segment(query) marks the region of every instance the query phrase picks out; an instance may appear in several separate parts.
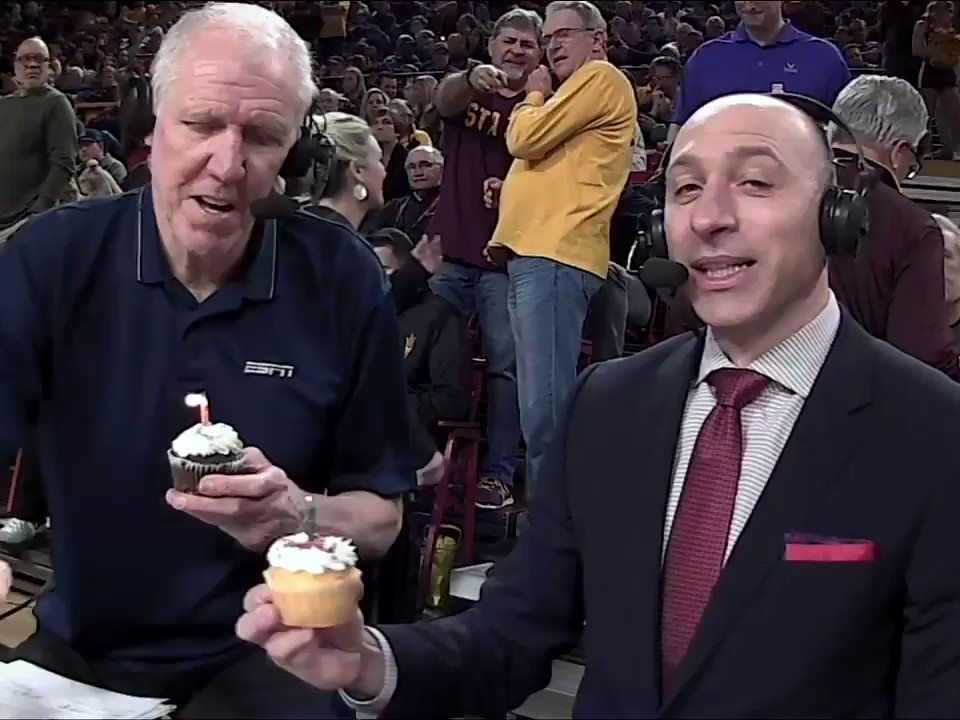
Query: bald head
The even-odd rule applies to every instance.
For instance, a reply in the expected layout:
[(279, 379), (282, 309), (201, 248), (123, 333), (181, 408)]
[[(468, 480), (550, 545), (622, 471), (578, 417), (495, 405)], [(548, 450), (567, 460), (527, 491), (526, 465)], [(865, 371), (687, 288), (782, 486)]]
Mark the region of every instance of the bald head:
[(673, 145), (670, 165), (683, 161), (684, 152), (720, 136), (739, 138), (746, 146), (754, 141), (779, 157), (780, 161), (795, 168), (806, 170), (820, 190), (833, 181), (833, 162), (823, 131), (811, 117), (793, 105), (775, 97), (757, 94), (737, 94), (719, 98), (699, 108), (681, 128)]
[(23, 41), (17, 48), (17, 54), (18, 58), (22, 53), (32, 53), (39, 52), (49, 56), (49, 49), (46, 43), (39, 37), (34, 37)]
[(710, 326), (727, 355), (737, 364), (744, 367), (810, 322), (827, 305), (829, 291), (824, 248), (820, 233), (822, 195), (828, 149), (815, 122), (792, 105), (773, 97), (750, 95), (723, 97), (698, 110), (677, 134), (667, 171), (664, 220), (670, 257), (691, 269), (688, 295), (698, 316)]
[(48, 47), (44, 41), (38, 37), (26, 39), (18, 46), (15, 57), (15, 78), (20, 88), (31, 89), (42, 86), (49, 80), (50, 72), (50, 55)]

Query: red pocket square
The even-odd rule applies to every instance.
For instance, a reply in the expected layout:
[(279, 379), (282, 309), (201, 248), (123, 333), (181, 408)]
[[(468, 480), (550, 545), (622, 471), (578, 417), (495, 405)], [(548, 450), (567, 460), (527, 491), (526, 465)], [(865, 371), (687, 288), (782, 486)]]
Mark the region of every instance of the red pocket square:
[(795, 562), (873, 562), (876, 558), (876, 547), (874, 542), (867, 540), (820, 539), (816, 540), (805, 539), (797, 541), (788, 537), (785, 547), (784, 560)]

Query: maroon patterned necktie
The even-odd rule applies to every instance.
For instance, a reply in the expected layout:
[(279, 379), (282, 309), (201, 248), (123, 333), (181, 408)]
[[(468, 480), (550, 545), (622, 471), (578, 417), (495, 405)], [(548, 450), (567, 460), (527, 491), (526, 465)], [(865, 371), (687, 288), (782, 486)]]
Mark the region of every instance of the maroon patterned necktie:
[(742, 457), (741, 409), (758, 398), (771, 380), (755, 372), (731, 368), (712, 371), (706, 381), (713, 387), (717, 403), (702, 426), (693, 450), (668, 542), (664, 568), (661, 620), (661, 648), (664, 688), (669, 686), (689, 646), (721, 572), (734, 509)]

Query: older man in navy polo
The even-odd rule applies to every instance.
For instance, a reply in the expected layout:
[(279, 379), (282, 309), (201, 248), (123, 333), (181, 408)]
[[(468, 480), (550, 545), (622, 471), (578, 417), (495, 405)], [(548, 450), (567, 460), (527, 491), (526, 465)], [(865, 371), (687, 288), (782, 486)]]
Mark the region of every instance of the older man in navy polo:
[[(301, 683), (291, 685), (270, 671), (265, 655), (236, 640), (232, 628), (241, 612), (243, 594), (265, 570), (264, 551), (273, 539), (300, 529), (307, 493), (317, 496), (319, 523), (331, 533), (352, 537), (366, 559), (382, 555), (395, 539), (401, 522), (400, 498), (416, 486), (408, 456), (401, 346), (389, 287), (371, 248), (351, 230), (301, 213), (275, 220), (255, 220), (251, 203), (269, 193), (316, 91), (307, 46), (281, 17), (255, 4), (220, 3), (188, 13), (168, 32), (152, 67), (156, 124), (152, 137), (152, 184), (134, 193), (56, 209), (33, 219), (0, 250), (0, 460), (6, 460), (32, 432), (52, 517), (56, 585), (37, 603), (38, 632), (17, 650), (20, 657), (75, 679), (131, 694), (170, 698), (187, 708), (180, 715), (230, 717), (320, 717), (330, 712), (326, 698)], [(183, 403), (187, 392), (206, 392), (213, 419), (233, 425), (247, 445), (244, 474), (204, 478), (196, 495), (172, 491), (166, 451), (174, 437), (198, 419)], [(360, 179), (383, 177), (359, 164)]]
[(702, 45), (687, 62), (678, 101), (669, 133), (669, 141), (673, 140), (680, 126), (700, 107), (721, 96), (745, 92), (788, 92), (809, 96), (830, 107), (851, 76), (845, 57), (835, 45), (797, 29), (784, 19), (781, 0), (746, 0), (734, 2), (741, 23), (735, 30)]

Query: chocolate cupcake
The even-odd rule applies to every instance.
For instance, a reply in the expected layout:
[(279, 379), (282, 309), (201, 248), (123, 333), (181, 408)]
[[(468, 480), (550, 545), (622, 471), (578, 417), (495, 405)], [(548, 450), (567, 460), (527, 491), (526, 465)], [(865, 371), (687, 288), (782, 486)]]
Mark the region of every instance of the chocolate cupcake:
[(167, 453), (172, 475), (174, 488), (180, 492), (195, 493), (200, 479), (209, 474), (234, 474), (240, 472), (244, 463), (243, 444), (235, 430), (225, 423), (207, 424), (198, 423), (180, 434), (172, 443)]

